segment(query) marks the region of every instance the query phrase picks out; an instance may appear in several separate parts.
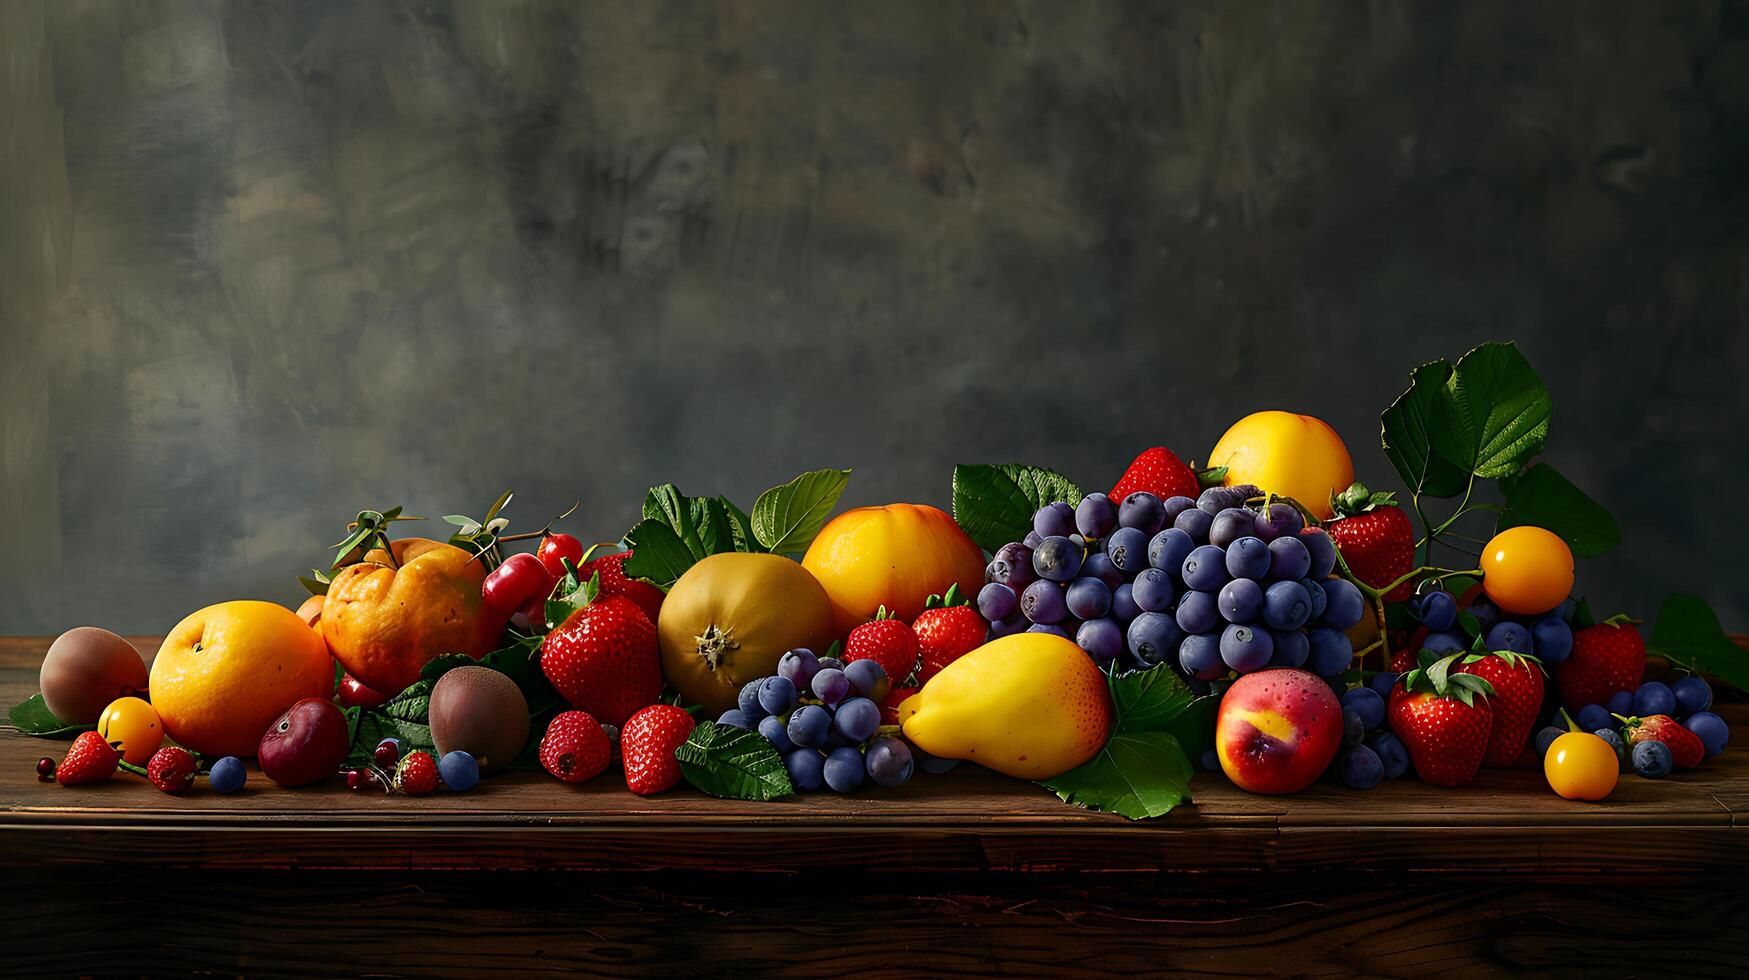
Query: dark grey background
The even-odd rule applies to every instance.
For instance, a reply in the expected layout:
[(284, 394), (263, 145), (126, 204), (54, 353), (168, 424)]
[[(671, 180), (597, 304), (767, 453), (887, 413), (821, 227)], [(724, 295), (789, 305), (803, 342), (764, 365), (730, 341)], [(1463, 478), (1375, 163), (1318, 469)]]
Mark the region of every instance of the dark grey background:
[(880, 3), (11, 3), (0, 5), (0, 373), (7, 559), (0, 563), (0, 633), (54, 632), (79, 623), (158, 632), (201, 603), (235, 597), (297, 598), (294, 574), (317, 562), (360, 506), (476, 513), (505, 485), (519, 490), (513, 516), (534, 523), (581, 495), (580, 536), (617, 536), (652, 481), (744, 500), (805, 467), (854, 466), (848, 502), (945, 501), (955, 461), (1034, 461), (1104, 486), (1138, 448), (1162, 442), (1199, 457), (1238, 415), (1268, 406), (1319, 414), (1346, 435), (1364, 475), (1388, 484), (1376, 420), (1416, 362), (1515, 337), (1550, 384), (1558, 407), (1548, 458), (1623, 518), (1625, 546), (1581, 568), (1581, 586), (1604, 609), (1650, 614), (1666, 589), (1707, 592), (1733, 628), (1749, 626), (1740, 524), (1724, 500), (1747, 482), (1749, 249), (1749, 7), (1742, 3)]

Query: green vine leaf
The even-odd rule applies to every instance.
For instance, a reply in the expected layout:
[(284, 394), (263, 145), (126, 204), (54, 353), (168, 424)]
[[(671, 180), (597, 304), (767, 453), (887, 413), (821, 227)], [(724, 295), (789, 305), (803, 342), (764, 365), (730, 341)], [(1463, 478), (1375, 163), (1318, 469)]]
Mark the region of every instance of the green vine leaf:
[(1464, 472), (1482, 478), (1497, 479), (1517, 473), (1545, 444), (1552, 414), (1552, 401), (1539, 376), (1513, 343), (1486, 343), (1468, 352), (1458, 362), (1446, 384), (1447, 397), (1435, 402), (1429, 435), (1434, 451)]
[(63, 739), (72, 738), (83, 732), (94, 730), (96, 726), (92, 724), (70, 725), (62, 721), (50, 712), (42, 695), (38, 693), (11, 707), (8, 713), (9, 726), (23, 734), (40, 738)]
[(955, 467), (952, 478), (952, 507), (955, 520), (971, 539), (985, 550), (993, 553), (1009, 542), (1021, 540), (1032, 528), (1033, 517), (1037, 510), (1050, 502), (1078, 503), (1083, 495), (1076, 483), (1061, 474), (1045, 468), (1013, 464), (962, 464)]
[(1604, 555), (1620, 543), (1620, 528), (1612, 514), (1546, 463), (1538, 462), (1525, 472), (1499, 480), (1506, 501), (1497, 525), (1499, 530), (1522, 525), (1538, 526), (1553, 532), (1565, 540), (1577, 557), (1586, 558)]
[(1190, 760), (1212, 745), (1217, 696), (1195, 698), (1181, 678), (1165, 666), (1110, 675), (1109, 683), (1113, 707), (1113, 734), (1099, 754), (1078, 768), (1040, 783), (1065, 801), (1091, 809), (1112, 812), (1136, 821), (1163, 815), (1188, 798), (1188, 789), (1193, 770)]
[(1411, 492), (1438, 497), (1454, 497), (1464, 489), (1469, 474), (1434, 451), (1430, 430), (1433, 425), (1437, 406), (1449, 396), (1447, 384), (1452, 374), (1451, 365), (1444, 359), (1420, 365), (1411, 372), (1411, 387), (1397, 398), (1381, 416), (1381, 438), (1385, 454)]
[(676, 749), (675, 756), (687, 781), (703, 792), (717, 797), (762, 802), (793, 794), (794, 790), (782, 759), (770, 742), (757, 733), (701, 720), (694, 728), (687, 741)]
[(767, 489), (756, 501), (751, 514), (751, 524), (756, 538), (765, 549), (775, 554), (798, 554), (805, 551), (822, 528), (848, 483), (852, 470), (823, 469), (801, 474), (782, 486)]

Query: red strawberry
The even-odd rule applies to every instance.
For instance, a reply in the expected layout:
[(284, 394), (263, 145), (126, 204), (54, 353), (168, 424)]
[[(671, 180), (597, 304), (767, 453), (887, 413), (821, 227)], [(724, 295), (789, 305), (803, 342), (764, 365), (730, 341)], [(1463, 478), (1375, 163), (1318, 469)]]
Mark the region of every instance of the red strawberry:
[(1589, 704), (1603, 704), (1617, 691), (1635, 691), (1640, 684), (1646, 664), (1646, 648), (1644, 640), (1632, 624), (1617, 621), (1620, 617), (1575, 631), (1571, 655), (1555, 667), (1555, 677), (1563, 705), (1572, 713)]
[(847, 638), (843, 660), (847, 663), (865, 659), (872, 659), (881, 665), (893, 685), (902, 686), (918, 671), (920, 663), (920, 650), (918, 637), (911, 627), (899, 620), (888, 618), (890, 614), (882, 607), (874, 620), (854, 628)]
[(1108, 495), (1113, 504), (1120, 504), (1132, 493), (1145, 491), (1152, 493), (1163, 501), (1175, 496), (1198, 497), (1201, 490), (1196, 474), (1171, 451), (1163, 447), (1154, 447), (1144, 451), (1133, 460)]
[(624, 723), (636, 710), (655, 701), (663, 686), (655, 627), (640, 607), (624, 596), (590, 596), (585, 588), (586, 603), (545, 636), (541, 648), (541, 669), (558, 692), (572, 705), (599, 720), (618, 725)]
[[(1421, 780), (1438, 786), (1460, 786), (1472, 781), (1488, 749), (1493, 725), (1493, 712), (1486, 699), (1475, 695), (1492, 693), (1491, 685), (1485, 679), (1464, 673), (1438, 677), (1438, 664), (1434, 668), (1412, 670), (1392, 692), (1389, 707), (1389, 726), (1405, 746)], [(1439, 662), (1449, 668), (1456, 655)]]
[(578, 570), (580, 579), (587, 582), (595, 573), (600, 575), (600, 594), (605, 597), (612, 596), (621, 596), (630, 600), (640, 607), (652, 623), (657, 621), (660, 607), (665, 597), (663, 591), (648, 583), (626, 577), (623, 568), (626, 560), (630, 558), (633, 552), (628, 550), (591, 559)]
[[(1371, 493), (1363, 484), (1357, 482), (1331, 499), (1337, 516), (1326, 527), (1349, 569), (1357, 579), (1378, 590), (1413, 571), (1415, 546), (1413, 526), (1403, 509), (1394, 503), (1390, 492)], [(1405, 581), (1385, 594), (1385, 601), (1405, 601), (1412, 593), (1413, 583)]]
[(147, 767), (147, 777), (152, 784), (162, 791), (169, 793), (184, 791), (192, 787), (198, 767), (195, 758), (183, 748), (171, 746), (158, 749), (149, 760)]
[(1399, 650), (1391, 654), (1388, 666), (1389, 671), (1400, 674), (1414, 669), (1417, 665), (1418, 658), (1416, 652), (1411, 650)]
[(921, 688), (911, 687), (892, 687), (881, 705), (882, 725), (896, 725), (900, 723), (898, 707), (908, 698), (918, 693)]
[(1492, 728), (1483, 764), (1492, 768), (1507, 768), (1518, 760), (1528, 743), (1537, 716), (1541, 710), (1544, 692), (1544, 681), (1541, 663), (1518, 653), (1487, 653), (1464, 663), (1458, 671), (1487, 679), (1494, 689), (1491, 705), (1493, 716)]
[(430, 754), (421, 750), (414, 750), (401, 759), (397, 766), (393, 779), (394, 788), (401, 792), (412, 795), (422, 795), (434, 791), (440, 781), (436, 762)]
[(95, 731), (81, 733), (71, 745), (65, 757), (55, 771), (55, 779), (63, 785), (70, 785), (108, 780), (115, 773), (121, 759), (121, 753)]
[(646, 707), (632, 715), (622, 729), (620, 744), (627, 786), (634, 794), (649, 795), (666, 790), (680, 783), (682, 773), (674, 752), (687, 740), (695, 724), (691, 715), (675, 705), (657, 704)]
[(610, 762), (612, 747), (610, 738), (594, 718), (582, 711), (567, 711), (558, 715), (550, 722), (539, 746), (539, 760), (543, 768), (556, 778), (569, 783), (583, 782), (603, 772)]
[(1627, 742), (1631, 746), (1643, 741), (1659, 741), (1664, 743), (1671, 753), (1675, 768), (1693, 768), (1701, 764), (1705, 753), (1704, 745), (1698, 736), (1668, 715), (1654, 715), (1641, 718), (1629, 718), (1625, 724)]
[(922, 663), (918, 676), (919, 683), (926, 682), (944, 667), (983, 644), (988, 632), (988, 624), (970, 603), (959, 595), (957, 584), (950, 587), (945, 596), (931, 595), (926, 603), (926, 609), (913, 621), (912, 628), (916, 636)]

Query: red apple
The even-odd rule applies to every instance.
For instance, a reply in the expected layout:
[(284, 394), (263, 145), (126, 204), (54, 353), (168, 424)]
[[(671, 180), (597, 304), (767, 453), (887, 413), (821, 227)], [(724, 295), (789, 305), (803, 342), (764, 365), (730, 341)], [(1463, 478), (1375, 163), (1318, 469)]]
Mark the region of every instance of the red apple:
[(1292, 669), (1271, 669), (1242, 676), (1225, 692), (1217, 714), (1216, 749), (1223, 771), (1234, 784), (1253, 793), (1276, 794), (1297, 792), (1316, 780), (1330, 764), (1340, 746), (1343, 732), (1342, 706), (1327, 682), (1310, 672)]
[(273, 723), (263, 735), (258, 748), (258, 762), (264, 774), (281, 786), (293, 787), (316, 783), (336, 773), (349, 751), (348, 726), (343, 712), (329, 700), (307, 698), (297, 702)]

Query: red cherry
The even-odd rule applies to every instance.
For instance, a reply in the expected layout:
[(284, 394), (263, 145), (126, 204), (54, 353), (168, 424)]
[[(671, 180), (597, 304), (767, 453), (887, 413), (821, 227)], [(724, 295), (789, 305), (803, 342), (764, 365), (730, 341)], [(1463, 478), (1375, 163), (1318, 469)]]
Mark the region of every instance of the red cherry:
[(489, 608), (501, 612), (514, 610), (543, 589), (550, 591), (554, 580), (539, 559), (532, 554), (518, 553), (510, 556), (486, 577), (482, 588), (484, 601)]
[(36, 772), (40, 781), (47, 782), (54, 782), (57, 765), (54, 759), (49, 757), (41, 757), (36, 765)]
[(358, 769), (351, 769), (346, 772), (346, 782), (349, 790), (359, 790), (364, 784), (363, 775)]
[(582, 543), (575, 537), (564, 533), (556, 533), (545, 536), (538, 548), (536, 554), (538, 559), (555, 581), (565, 574), (563, 560), (567, 559), (575, 566), (581, 564), (585, 549)]
[(339, 700), (341, 705), (347, 707), (376, 708), (387, 702), (391, 696), (365, 685), (350, 674), (344, 674), (339, 687)]

